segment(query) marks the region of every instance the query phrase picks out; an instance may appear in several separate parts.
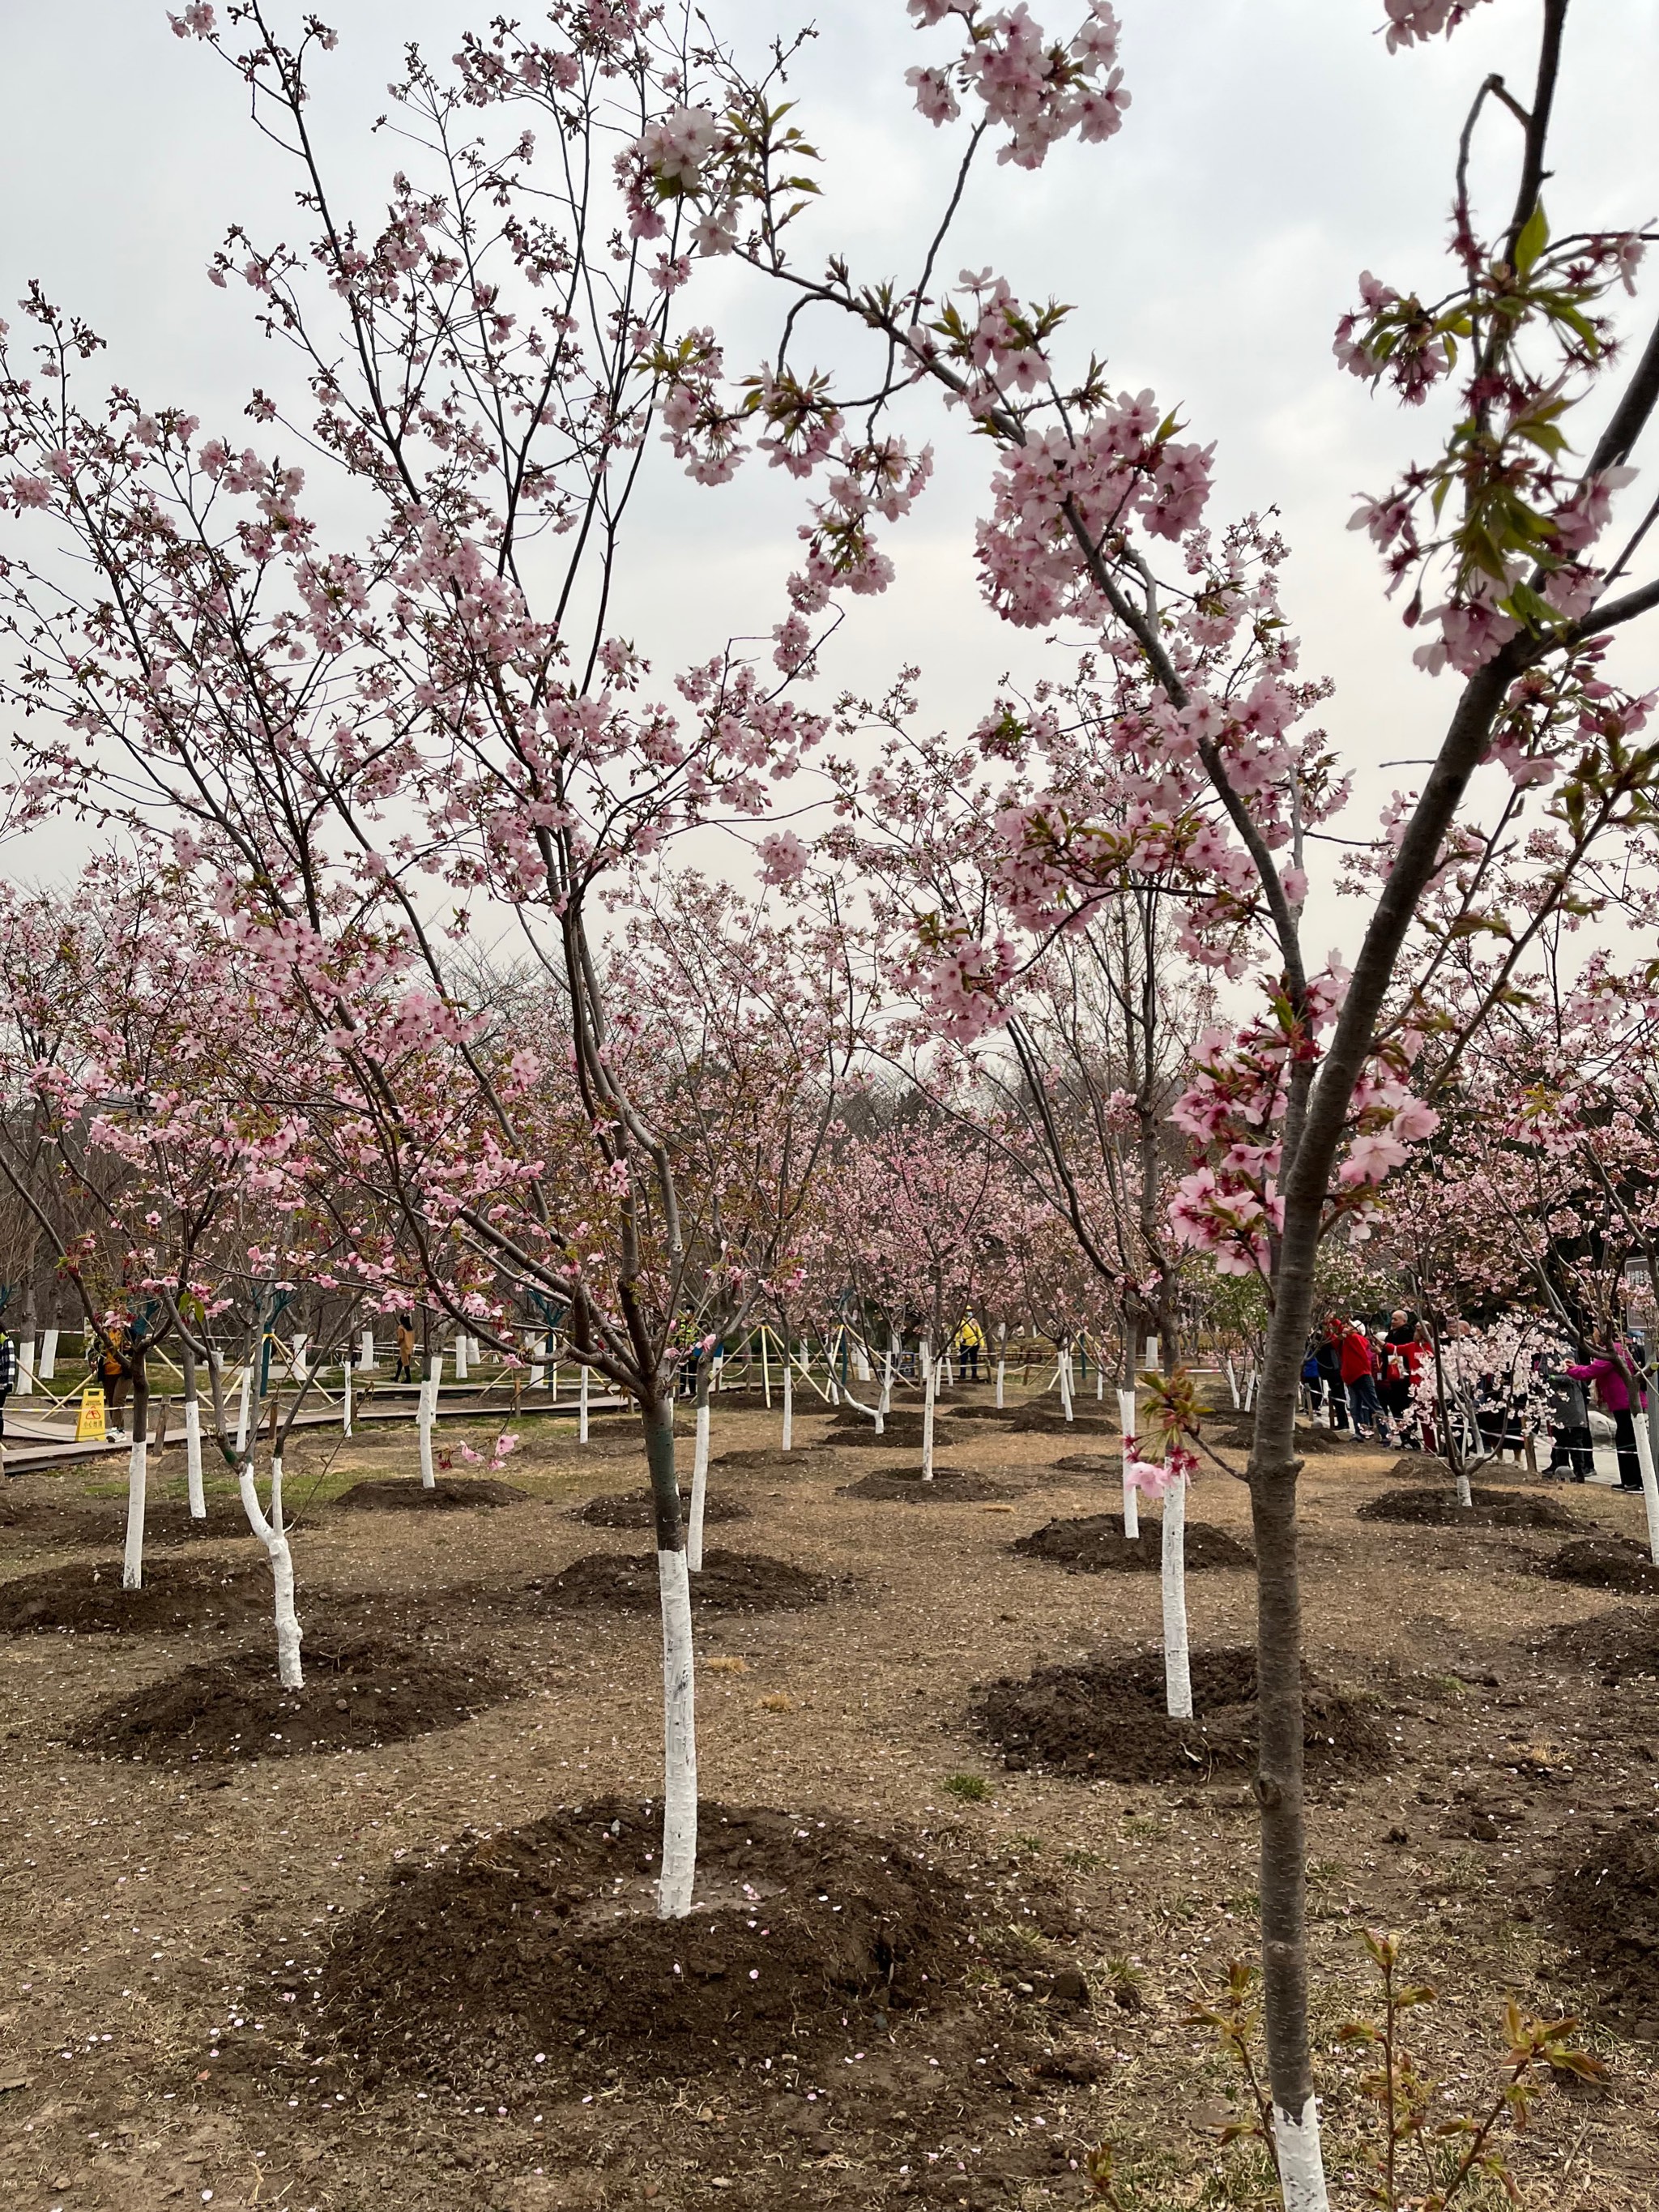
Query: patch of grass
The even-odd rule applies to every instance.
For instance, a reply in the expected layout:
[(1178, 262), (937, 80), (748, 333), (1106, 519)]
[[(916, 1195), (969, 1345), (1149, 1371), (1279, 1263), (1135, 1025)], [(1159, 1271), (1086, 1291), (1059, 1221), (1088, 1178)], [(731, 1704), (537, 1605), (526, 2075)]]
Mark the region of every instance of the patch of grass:
[(1258, 1891), (1251, 1889), (1225, 1897), (1222, 1901), (1223, 1909), (1243, 1917), (1259, 1917), (1261, 1911), (1261, 1896)]
[(985, 1802), (990, 1795), (990, 1785), (983, 1776), (968, 1772), (960, 1772), (945, 1777), (943, 1785), (945, 1790), (963, 1802), (978, 1803)]
[(1103, 1982), (1109, 1999), (1121, 2009), (1135, 2014), (1144, 2010), (1146, 2003), (1144, 1972), (1132, 1960), (1120, 1956), (1107, 1959), (1099, 1971), (1099, 1978)]
[(1040, 1853), (1044, 1847), (1042, 1840), (1040, 1837), (1033, 1834), (1018, 1834), (1009, 1838), (1009, 1847), (1012, 1851), (1034, 1855)]
[(1158, 1839), (1162, 1832), (1162, 1823), (1154, 1817), (1145, 1815), (1126, 1815), (1121, 1818), (1121, 1825), (1122, 1832), (1127, 1838), (1137, 1841), (1153, 1841)]
[(1067, 1848), (1062, 1855), (1063, 1862), (1068, 1868), (1085, 1873), (1096, 1871), (1107, 1863), (1102, 1854), (1086, 1847)]
[(748, 1662), (739, 1656), (722, 1655), (711, 1657), (703, 1662), (705, 1670), (712, 1674), (745, 1674), (749, 1670)]

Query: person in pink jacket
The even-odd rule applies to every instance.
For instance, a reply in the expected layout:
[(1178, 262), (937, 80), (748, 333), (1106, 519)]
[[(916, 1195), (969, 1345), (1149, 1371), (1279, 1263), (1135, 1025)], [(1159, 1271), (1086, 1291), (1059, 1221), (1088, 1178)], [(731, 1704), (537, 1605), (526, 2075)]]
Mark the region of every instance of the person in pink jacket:
[[(1583, 1382), (1594, 1382), (1601, 1405), (1614, 1421), (1620, 1488), (1630, 1492), (1642, 1489), (1628, 1373), (1638, 1371), (1635, 1358), (1622, 1344), (1616, 1347), (1617, 1354), (1595, 1352), (1582, 1364), (1568, 1366), (1565, 1373)], [(1638, 1390), (1639, 1402), (1644, 1411), (1646, 1404), (1645, 1390)]]

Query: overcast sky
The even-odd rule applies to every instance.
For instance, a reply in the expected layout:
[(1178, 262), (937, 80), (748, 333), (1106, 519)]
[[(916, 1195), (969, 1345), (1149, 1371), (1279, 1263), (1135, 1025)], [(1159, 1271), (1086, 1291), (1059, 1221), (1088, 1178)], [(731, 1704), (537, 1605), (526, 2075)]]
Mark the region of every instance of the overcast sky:
[[(1493, 0), (1452, 41), (1390, 58), (1375, 32), (1382, 0), (1119, 0), (1131, 107), (1124, 131), (1105, 147), (1064, 147), (1038, 175), (988, 167), (966, 204), (948, 268), (994, 266), (1023, 294), (1074, 301), (1079, 341), (1106, 356), (1115, 381), (1181, 407), (1194, 436), (1218, 446), (1213, 518), (1276, 504), (1294, 550), (1286, 592), (1309, 669), (1336, 679), (1328, 720), (1371, 807), (1400, 777), (1377, 764), (1430, 750), (1451, 692), (1411, 669), (1411, 639), (1383, 599), (1368, 544), (1345, 529), (1358, 491), (1376, 489), (1442, 434), (1440, 417), (1404, 415), (1335, 368), (1330, 332), (1364, 266), (1406, 289), (1439, 289), (1455, 137), (1474, 88), (1494, 68), (1528, 85), (1537, 0)], [(175, 41), (154, 0), (13, 0), (0, 8), (0, 301), (9, 308), (32, 275), (101, 330), (110, 377), (234, 429), (249, 384), (272, 371), (243, 291), (210, 289), (204, 266), (231, 220), (264, 237), (300, 233), (285, 179), (249, 126), (234, 82), (203, 46)], [(872, 276), (908, 266), (917, 227), (933, 213), (952, 141), (915, 116), (902, 72), (950, 51), (947, 33), (913, 31), (901, 0), (835, 0), (817, 10), (775, 0), (708, 0), (707, 13), (743, 52), (808, 21), (819, 30), (795, 83), (804, 123), (824, 156), (825, 202), (812, 237)], [(936, 418), (936, 486), (889, 542), (899, 580), (882, 601), (859, 604), (837, 648), (834, 678), (876, 689), (901, 662), (920, 662), (930, 720), (975, 720), (1000, 672), (1041, 665), (1042, 643), (1002, 629), (979, 606), (970, 556), (989, 456), (954, 417)], [(719, 494), (686, 485), (665, 450), (632, 543), (617, 623), (664, 669), (778, 619), (800, 496), (779, 474), (752, 468)], [(1659, 211), (1659, 0), (1577, 0), (1547, 201), (1556, 228), (1650, 222)], [(331, 155), (368, 205), (394, 152), (368, 132), (409, 37), (442, 55), (495, 10), (453, 0), (333, 0), (342, 45), (327, 66), (316, 116)], [(774, 310), (720, 272), (713, 305), (734, 335), (733, 357), (764, 346)], [(1512, 131), (1492, 124), (1492, 204), (1511, 182)], [(35, 841), (13, 861), (38, 870), (69, 848)], [(1065, 0), (1036, 0), (1040, 21), (1070, 28)], [(1659, 651), (1650, 646), (1626, 670), (1659, 681)]]

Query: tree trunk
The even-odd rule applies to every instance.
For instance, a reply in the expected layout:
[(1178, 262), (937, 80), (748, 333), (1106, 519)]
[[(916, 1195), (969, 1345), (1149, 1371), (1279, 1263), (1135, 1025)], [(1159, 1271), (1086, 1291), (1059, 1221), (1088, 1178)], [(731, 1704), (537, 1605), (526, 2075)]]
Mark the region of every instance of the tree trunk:
[(1242, 1401), (1236, 1369), (1231, 1353), (1226, 1356), (1225, 1369), (1233, 1408), (1236, 1412), (1241, 1409)]
[(703, 1530), (710, 1435), (709, 1395), (712, 1378), (712, 1360), (706, 1357), (699, 1360), (693, 1472), (686, 1547), (688, 1571), (699, 1572), (702, 1567)]
[(1073, 1407), (1072, 1381), (1072, 1355), (1070, 1344), (1068, 1340), (1061, 1349), (1059, 1364), (1059, 1381), (1062, 1412), (1065, 1421), (1069, 1424), (1073, 1420)]
[(301, 1661), (301, 1631), (295, 1607), (293, 1560), (283, 1517), (283, 1467), (280, 1451), (273, 1452), (270, 1479), (271, 1506), (269, 1519), (260, 1509), (253, 1470), (253, 1454), (251, 1447), (238, 1460), (239, 1492), (250, 1527), (265, 1548), (273, 1578), (274, 1618), (280, 1686), (295, 1691), (304, 1686)]
[(781, 1449), (787, 1452), (793, 1449), (793, 1364), (788, 1344), (786, 1339), (782, 1343), (782, 1421)]
[(771, 1408), (771, 1385), (768, 1328), (763, 1324), (760, 1330), (760, 1346), (764, 1407), (769, 1412)]
[(122, 1583), (125, 1589), (137, 1590), (142, 1588), (147, 1489), (149, 1391), (146, 1353), (140, 1352), (133, 1355), (131, 1425), (126, 1524)]
[(184, 1393), (183, 1413), (189, 1514), (193, 1520), (204, 1520), (207, 1517), (203, 1474), (200, 1407), (195, 1353), (188, 1343), (181, 1348)]
[(253, 1378), (253, 1365), (251, 1360), (244, 1370), (240, 1386), (235, 1449), (239, 1460), (247, 1449), (250, 1424), (252, 1395)]
[(1005, 1404), (1005, 1387), (1006, 1324), (999, 1324), (998, 1349), (996, 1363), (994, 1406), (1001, 1410)]
[(349, 1439), (353, 1433), (353, 1374), (349, 1358), (343, 1360), (343, 1441)]
[(1632, 1429), (1636, 1444), (1645, 1508), (1650, 1555), (1655, 1564), (1659, 1564), (1659, 1480), (1656, 1477), (1656, 1456), (1652, 1441), (1656, 1415), (1659, 1411), (1659, 1394), (1650, 1389), (1645, 1417), (1638, 1406), (1632, 1407)]
[(436, 1395), (438, 1385), (435, 1375), (429, 1373), (422, 1381), (418, 1392), (416, 1413), (420, 1476), (422, 1486), (428, 1490), (435, 1487), (433, 1443)]
[(40, 1379), (44, 1382), (54, 1380), (57, 1356), (60, 1335), (60, 1329), (55, 1325), (47, 1327), (44, 1333), (39, 1370)]
[(654, 1511), (662, 1630), (665, 1765), (663, 1845), (659, 1887), (659, 1914), (664, 1917), (685, 1917), (691, 1906), (696, 1873), (697, 1832), (697, 1785), (695, 1719), (695, 1675), (689, 1577), (680, 1510), (672, 1407), (659, 1398), (641, 1408)]
[(579, 1419), (578, 1443), (585, 1445), (589, 1440), (589, 1416), (590, 1371), (585, 1361), (579, 1370)]
[(924, 1396), (923, 1409), (921, 1479), (925, 1481), (933, 1480), (935, 1408), (935, 1371), (929, 1339), (921, 1340), (920, 1348)]
[(1164, 1495), (1161, 1558), (1163, 1615), (1167, 1714), (1174, 1719), (1190, 1719), (1193, 1716), (1185, 1583), (1184, 1554), (1187, 1479), (1181, 1475), (1170, 1481)]
[(372, 1324), (363, 1328), (361, 1335), (360, 1364), (364, 1371), (374, 1371), (377, 1363), (374, 1329)]

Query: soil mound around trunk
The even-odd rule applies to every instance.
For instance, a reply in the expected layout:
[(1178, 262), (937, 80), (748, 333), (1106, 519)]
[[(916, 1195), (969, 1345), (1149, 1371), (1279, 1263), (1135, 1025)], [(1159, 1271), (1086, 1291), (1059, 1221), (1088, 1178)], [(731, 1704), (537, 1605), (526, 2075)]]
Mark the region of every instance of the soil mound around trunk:
[(380, 1478), (358, 1482), (342, 1493), (333, 1503), (339, 1510), (377, 1511), (422, 1510), (440, 1512), (507, 1506), (529, 1501), (530, 1492), (492, 1478), (439, 1476), (429, 1488), (415, 1478)]
[(194, 1664), (112, 1702), (80, 1724), (68, 1738), (76, 1748), (109, 1758), (132, 1759), (167, 1766), (346, 1751), (364, 1752), (457, 1725), (511, 1693), (503, 1679), (430, 1649), (374, 1638), (320, 1638), (301, 1648), (306, 1684), (300, 1691), (284, 1691), (277, 1680), (274, 1644), (237, 1651), (207, 1664)]
[(1054, 1472), (1121, 1479), (1121, 1458), (1098, 1454), (1070, 1455), (1053, 1463)]
[(1650, 1816), (1593, 1831), (1577, 1861), (1559, 1869), (1549, 1896), (1551, 1917), (1573, 1948), (1576, 1975), (1593, 1992), (1598, 2010), (1615, 2017), (1659, 2016), (1659, 1835)]
[(1454, 1489), (1413, 1489), (1387, 1492), (1357, 1508), (1357, 1517), (1364, 1521), (1450, 1527), (1531, 1528), (1578, 1534), (1590, 1534), (1589, 1525), (1548, 1495), (1534, 1492), (1483, 1488), (1472, 1489), (1473, 1504), (1468, 1508), (1459, 1505)]
[(1018, 1494), (1013, 1488), (972, 1471), (936, 1466), (933, 1481), (924, 1481), (921, 1465), (875, 1471), (840, 1489), (837, 1495), (866, 1501), (901, 1502), (919, 1504), (975, 1503), (1007, 1499)]
[[(1139, 1540), (1127, 1540), (1121, 1515), (1107, 1514), (1074, 1519), (1056, 1519), (1012, 1542), (1012, 1553), (1057, 1565), (1072, 1572), (1160, 1572), (1162, 1553), (1161, 1523), (1155, 1516), (1144, 1522)], [(1184, 1555), (1187, 1571), (1254, 1568), (1254, 1553), (1224, 1530), (1188, 1519), (1185, 1529)]]
[[(1255, 1418), (1229, 1413), (1221, 1416), (1221, 1424), (1209, 1429), (1206, 1438), (1214, 1448), (1247, 1455), (1255, 1445)], [(1349, 1443), (1346, 1432), (1328, 1431), (1316, 1425), (1297, 1425), (1293, 1432), (1293, 1448), (1303, 1457), (1327, 1455)]]
[(1626, 1680), (1659, 1680), (1659, 1615), (1644, 1608), (1622, 1608), (1579, 1622), (1563, 1624), (1539, 1638), (1532, 1648), (1554, 1660), (1591, 1670), (1613, 1687)]
[(1425, 1482), (1449, 1486), (1455, 1481), (1455, 1472), (1448, 1462), (1436, 1455), (1417, 1451), (1408, 1451), (1398, 1457), (1389, 1471), (1389, 1478), (1392, 1482), (1419, 1484)]
[[(702, 1570), (690, 1577), (694, 1616), (796, 1610), (827, 1601), (832, 1591), (831, 1583), (786, 1561), (716, 1549), (705, 1552)], [(556, 1575), (540, 1577), (523, 1586), (533, 1601), (552, 1611), (608, 1611), (626, 1613), (655, 1613), (660, 1602), (655, 1553), (635, 1556), (601, 1553), (583, 1556)]]
[(1028, 1409), (1021, 1412), (1010, 1425), (1013, 1433), (1053, 1435), (1066, 1437), (1117, 1437), (1121, 1433), (1117, 1422), (1104, 1416), (1078, 1414), (1068, 1423), (1057, 1408), (1052, 1411)]
[[(1190, 1661), (1194, 1719), (1180, 1723), (1167, 1717), (1163, 1656), (1160, 1652), (1041, 1668), (1024, 1678), (1000, 1678), (981, 1692), (970, 1717), (999, 1748), (1008, 1768), (1125, 1782), (1234, 1778), (1254, 1768), (1257, 1749), (1255, 1657), (1253, 1649), (1193, 1651)], [(1389, 1765), (1389, 1741), (1380, 1722), (1354, 1700), (1304, 1670), (1305, 1752), (1311, 1777), (1382, 1771)]]
[(923, 1428), (919, 1418), (888, 1415), (883, 1431), (878, 1433), (869, 1420), (832, 1425), (825, 1443), (836, 1448), (858, 1449), (869, 1449), (915, 1452), (921, 1449)]
[(123, 1591), (121, 1561), (107, 1559), (56, 1567), (0, 1583), (0, 1632), (31, 1632), (169, 1634), (239, 1627), (270, 1599), (270, 1579), (262, 1560), (146, 1560), (142, 1589)]
[(1614, 1537), (1593, 1537), (1568, 1543), (1542, 1569), (1549, 1577), (1628, 1595), (1659, 1595), (1659, 1571), (1644, 1547), (1628, 1539)]
[(673, 2078), (730, 2070), (806, 2048), (817, 2034), (839, 2034), (849, 2008), (872, 2001), (884, 2014), (922, 2007), (948, 1991), (973, 1958), (967, 1895), (896, 1840), (826, 1819), (702, 1804), (696, 1908), (687, 1919), (659, 1920), (654, 1893), (661, 1814), (637, 1802), (612, 1799), (562, 1812), (392, 1868), (381, 1896), (355, 1915), (314, 1966), (291, 1960), (269, 1976), (274, 2014), (276, 1992), (313, 1995), (308, 2021), (349, 2054), (402, 2076), (481, 2087), (531, 2076), (532, 2053), (549, 2057), (533, 2077), (620, 2065)]
[[(118, 1497), (66, 1498), (38, 1493), (18, 1497), (16, 1483), (0, 1492), (0, 1531), (38, 1540), (44, 1545), (105, 1549), (122, 1544), (126, 1513), (125, 1492)], [(216, 1495), (205, 1519), (191, 1518), (186, 1501), (151, 1496), (146, 1503), (145, 1550), (206, 1541), (221, 1543), (246, 1539), (251, 1532), (238, 1501)], [(288, 1525), (291, 1530), (305, 1525), (300, 1516), (289, 1516)]]
[(727, 1451), (711, 1459), (711, 1471), (784, 1473), (797, 1471), (811, 1455), (825, 1448), (815, 1441), (793, 1445), (787, 1453), (780, 1447), (748, 1448)]
[(994, 1405), (963, 1404), (951, 1409), (955, 1419), (968, 1420), (979, 1420), (1011, 1424), (1021, 1419), (1023, 1409), (1018, 1407), (997, 1407)]
[[(654, 1528), (654, 1507), (648, 1490), (599, 1495), (571, 1511), (568, 1517), (592, 1526), (626, 1529), (647, 1529)], [(730, 1522), (750, 1518), (748, 1508), (717, 1492), (704, 1498), (704, 1522)], [(682, 1512), (689, 1515), (692, 1498), (689, 1488), (681, 1488), (680, 1496)]]

